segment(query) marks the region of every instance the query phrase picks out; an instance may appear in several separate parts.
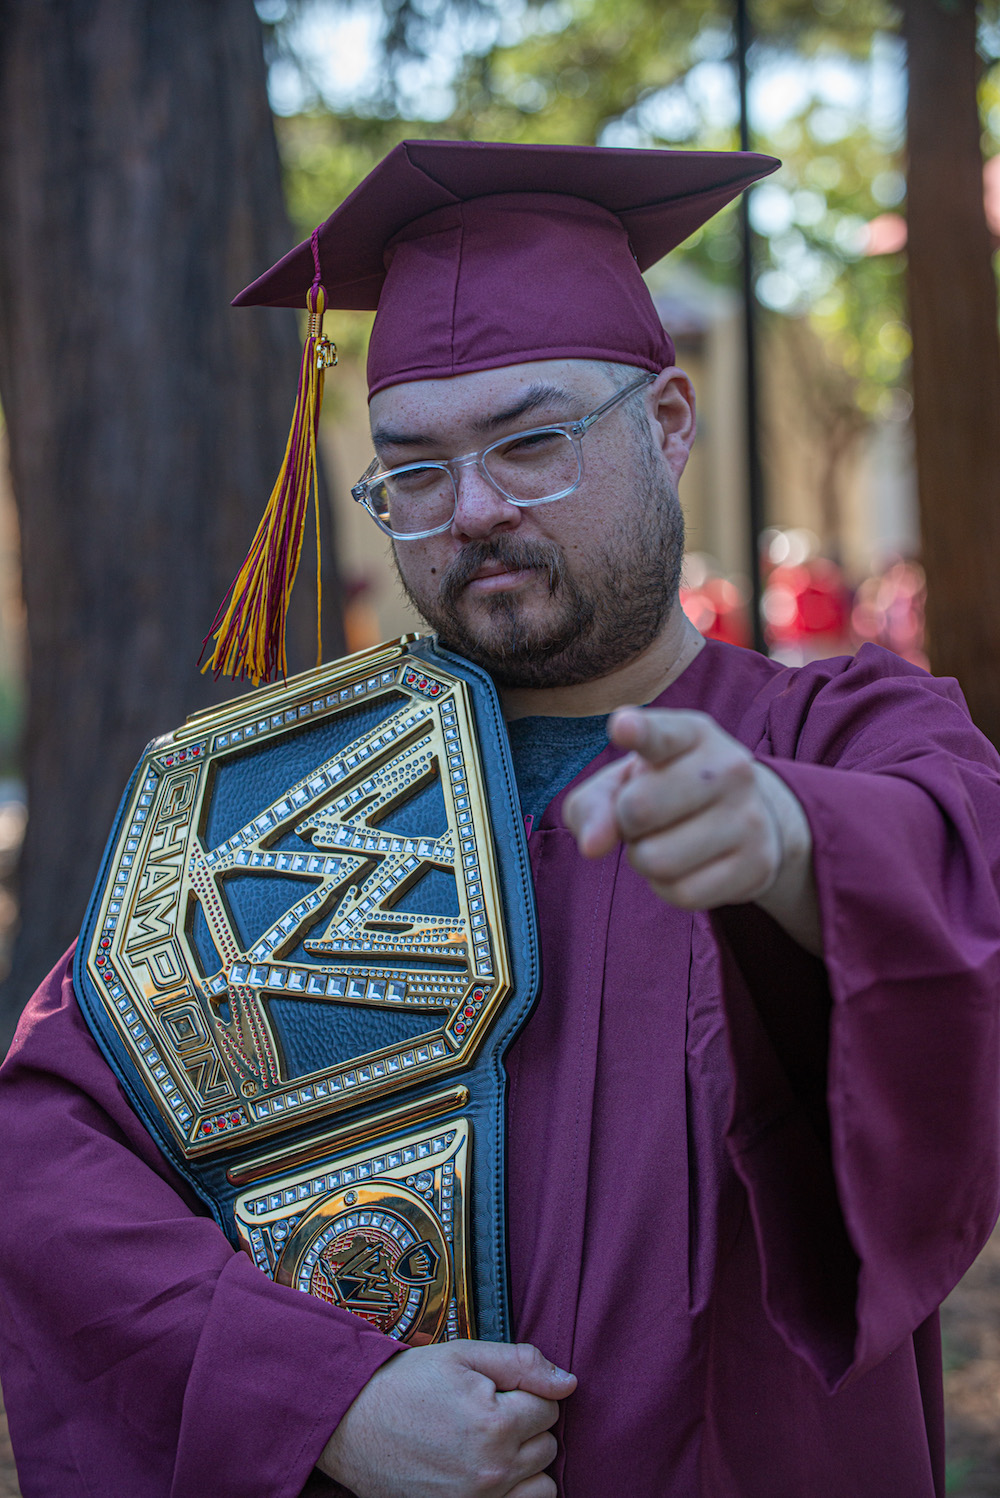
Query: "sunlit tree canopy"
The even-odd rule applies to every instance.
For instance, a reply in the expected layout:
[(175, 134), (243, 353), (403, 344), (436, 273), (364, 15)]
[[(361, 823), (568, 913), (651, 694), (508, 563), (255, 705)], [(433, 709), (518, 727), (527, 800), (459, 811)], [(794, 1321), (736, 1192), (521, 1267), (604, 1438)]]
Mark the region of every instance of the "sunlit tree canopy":
[[(272, 93), (286, 165), (291, 213), (303, 235), (329, 212), (394, 143), (409, 136), (723, 149), (738, 145), (738, 108), (732, 5), (707, 0), (524, 0), (398, 0), (257, 0), (269, 37)], [(750, 56), (750, 115), (754, 148), (780, 156), (783, 169), (753, 192), (751, 219), (758, 238), (756, 291), (771, 319), (803, 321), (817, 340), (831, 379), (861, 419), (906, 414), (909, 343), (903, 291), (903, 254), (880, 249), (868, 226), (905, 212), (905, 66), (897, 7), (880, 0), (758, 0), (751, 8), (755, 37)], [(740, 255), (736, 215), (730, 208), (692, 236), (670, 260), (673, 267), (687, 263), (712, 282), (735, 285)], [(984, 8), (980, 36), (985, 153), (1000, 152), (1000, 27), (995, 6)], [(360, 347), (369, 322), (359, 317), (353, 337)]]

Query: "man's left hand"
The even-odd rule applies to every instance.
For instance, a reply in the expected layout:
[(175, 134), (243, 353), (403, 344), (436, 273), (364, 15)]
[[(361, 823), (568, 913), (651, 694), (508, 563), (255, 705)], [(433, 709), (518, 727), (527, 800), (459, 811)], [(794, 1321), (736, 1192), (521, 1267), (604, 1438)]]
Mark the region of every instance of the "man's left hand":
[(630, 862), (663, 900), (685, 909), (706, 910), (725, 905), (753, 902), (765, 909), (799, 944), (816, 955), (823, 955), (819, 915), (812, 865), (812, 836), (802, 805), (783, 781), (706, 715), (698, 712), (626, 707), (615, 711), (608, 724), (611, 743), (630, 752), (577, 787), (565, 800), (563, 815), (584, 857), (599, 858), (624, 841)]

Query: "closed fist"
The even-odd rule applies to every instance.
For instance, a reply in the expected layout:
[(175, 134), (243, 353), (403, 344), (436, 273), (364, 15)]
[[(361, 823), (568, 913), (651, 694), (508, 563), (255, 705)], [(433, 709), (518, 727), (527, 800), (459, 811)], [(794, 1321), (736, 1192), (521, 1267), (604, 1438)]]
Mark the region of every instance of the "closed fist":
[(317, 1466), (363, 1498), (554, 1498), (556, 1484), (544, 1473), (558, 1449), (550, 1430), (558, 1418), (558, 1403), (575, 1389), (576, 1378), (557, 1369), (533, 1346), (457, 1341), (404, 1351), (382, 1366), (363, 1388), (328, 1443)]

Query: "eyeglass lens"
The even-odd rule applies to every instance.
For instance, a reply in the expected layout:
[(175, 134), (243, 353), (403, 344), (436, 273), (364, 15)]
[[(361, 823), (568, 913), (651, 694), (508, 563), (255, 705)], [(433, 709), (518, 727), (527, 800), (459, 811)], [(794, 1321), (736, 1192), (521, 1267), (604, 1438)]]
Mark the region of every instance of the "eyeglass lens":
[[(531, 504), (560, 496), (578, 483), (581, 473), (578, 452), (570, 436), (553, 428), (520, 434), (491, 446), (481, 457), (482, 467), (497, 489), (516, 503)], [(398, 535), (430, 530), (450, 522), (457, 502), (457, 486), (451, 472), (441, 464), (409, 465), (386, 474), (369, 485), (369, 496), (374, 511), (390, 531)]]

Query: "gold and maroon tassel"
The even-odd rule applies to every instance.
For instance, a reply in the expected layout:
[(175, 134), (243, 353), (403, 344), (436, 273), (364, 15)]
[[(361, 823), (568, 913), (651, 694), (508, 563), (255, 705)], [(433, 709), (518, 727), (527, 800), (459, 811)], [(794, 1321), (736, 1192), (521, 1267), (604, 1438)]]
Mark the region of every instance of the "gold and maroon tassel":
[(316, 276), (306, 298), (309, 319), (293, 416), (283, 462), (265, 511), (247, 555), (203, 642), (202, 659), (213, 636), (215, 647), (202, 669), (211, 669), (214, 676), (249, 677), (255, 686), (277, 675), (287, 676), (286, 637), (287, 610), (301, 555), (307, 513), (311, 500), (315, 517), (317, 560), (317, 666), (322, 662), (321, 613), (321, 564), (317, 447), (325, 371), (337, 362), (335, 345), (321, 333), (326, 297), (321, 281), (316, 230), (311, 238)]

